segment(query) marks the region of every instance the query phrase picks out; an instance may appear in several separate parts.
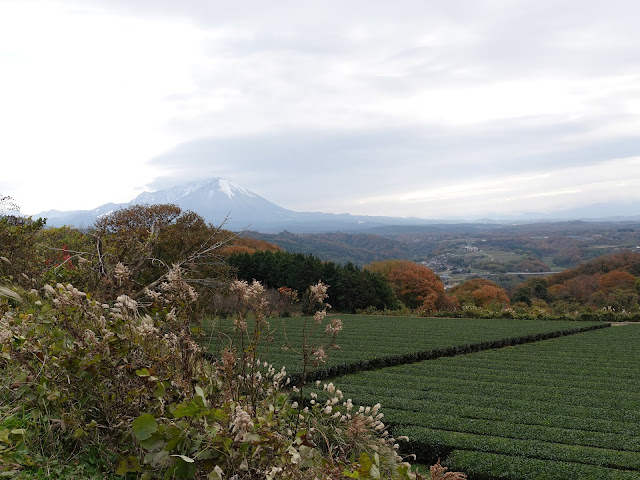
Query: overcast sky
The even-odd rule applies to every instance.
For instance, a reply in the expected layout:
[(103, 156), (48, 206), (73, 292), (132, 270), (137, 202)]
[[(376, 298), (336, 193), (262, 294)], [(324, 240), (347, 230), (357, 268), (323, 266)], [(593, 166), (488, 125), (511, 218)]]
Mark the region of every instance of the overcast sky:
[(613, 202), (612, 215), (640, 201), (640, 3), (636, 0), (418, 0), (314, 1), (120, 0), (0, 1), (0, 194), (11, 195), (27, 214), (50, 209), (89, 209), (108, 202), (127, 202), (141, 192), (208, 177), (224, 177), (292, 210), (437, 218), (556, 212), (597, 203)]

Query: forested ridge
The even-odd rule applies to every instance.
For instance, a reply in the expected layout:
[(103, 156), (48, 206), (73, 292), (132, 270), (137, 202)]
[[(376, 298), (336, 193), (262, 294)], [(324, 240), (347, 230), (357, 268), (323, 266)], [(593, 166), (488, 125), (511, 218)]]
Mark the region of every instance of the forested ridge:
[[(320, 280), (330, 285), (329, 302), (336, 312), (416, 310), (425, 313), (449, 312), (456, 315), (476, 315), (475, 309), (483, 309), (494, 315), (567, 315), (577, 317), (588, 312), (609, 312), (632, 315), (638, 312), (638, 284), (640, 254), (629, 249), (599, 256), (558, 273), (529, 277), (511, 275), (509, 285), (501, 284), (499, 276), (473, 272), (457, 279), (449, 270), (441, 271), (429, 262), (415, 263), (406, 258), (377, 260), (363, 265), (335, 262), (313, 255), (287, 251), (267, 241), (208, 226), (194, 212), (181, 212), (177, 207), (155, 206), (155, 215), (163, 228), (155, 232), (140, 219), (141, 207), (120, 211), (98, 221), (94, 230), (84, 231), (68, 227), (46, 228), (46, 221), (4, 216), (0, 233), (1, 254), (7, 261), (2, 263), (2, 273), (27, 287), (26, 278), (38, 275), (52, 282), (72, 282), (83, 288), (113, 290), (113, 285), (104, 282), (103, 273), (114, 260), (113, 250), (122, 251), (120, 261), (133, 271), (136, 280), (130, 280), (130, 286), (140, 291), (164, 268), (185, 256), (190, 259), (182, 263), (192, 276), (189, 282), (203, 284), (211, 294), (206, 297), (209, 303), (216, 302), (215, 282), (206, 278), (229, 278), (234, 275), (249, 281), (259, 280), (269, 289), (289, 288), (301, 295), (309, 285)], [(453, 262), (480, 255), (492, 255), (496, 264), (504, 263), (492, 249), (499, 243), (515, 249), (519, 237), (476, 240), (454, 238), (457, 234), (450, 234), (450, 240), (436, 239), (439, 243), (434, 252), (452, 251), (441, 255)], [(368, 245), (390, 245), (395, 255), (401, 256), (398, 244), (420, 243), (419, 238), (409, 237), (402, 241), (385, 239), (380, 244), (376, 235), (332, 234), (330, 238), (361, 247)], [(544, 252), (556, 245), (571, 246), (576, 239), (528, 235), (521, 247), (526, 250), (533, 243)], [(221, 237), (215, 256), (205, 262), (197, 250), (214, 231)], [(608, 243), (617, 236), (630, 243), (638, 234), (633, 228), (615, 229), (609, 224)], [(541, 261), (532, 258), (513, 265), (539, 271)], [(99, 255), (99, 268), (87, 269), (84, 260), (88, 253)], [(530, 226), (525, 232), (556, 233), (560, 227)], [(571, 226), (590, 238), (600, 238), (582, 223)], [(142, 262), (134, 260), (140, 256), (156, 260)], [(299, 240), (306, 237), (286, 234)], [(180, 231), (189, 232), (181, 237)]]
[(322, 259), (339, 263), (351, 262), (361, 267), (376, 260), (401, 259), (430, 262), (436, 266), (438, 261), (443, 261), (455, 269), (472, 270), (471, 274), (499, 274), (507, 272), (527, 272), (546, 271), (572, 268), (589, 259), (624, 249), (635, 249), (640, 243), (640, 222), (590, 222), (574, 221), (566, 222), (519, 224), (488, 223), (484, 224), (448, 224), (413, 227), (401, 226), (391, 226), (373, 229), (370, 233), (348, 233), (294, 234), (286, 231), (278, 234), (245, 233), (249, 237), (268, 241), (290, 252), (312, 254)]

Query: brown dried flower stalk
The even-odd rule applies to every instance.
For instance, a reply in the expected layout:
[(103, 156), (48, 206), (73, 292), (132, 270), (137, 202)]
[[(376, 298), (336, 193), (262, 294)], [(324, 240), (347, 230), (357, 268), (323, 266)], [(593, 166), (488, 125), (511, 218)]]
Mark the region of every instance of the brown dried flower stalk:
[(447, 472), (448, 468), (440, 465), (440, 459), (438, 459), (438, 462), (434, 465), (430, 467), (430, 472), (431, 480), (463, 480), (468, 479), (466, 475), (460, 472)]

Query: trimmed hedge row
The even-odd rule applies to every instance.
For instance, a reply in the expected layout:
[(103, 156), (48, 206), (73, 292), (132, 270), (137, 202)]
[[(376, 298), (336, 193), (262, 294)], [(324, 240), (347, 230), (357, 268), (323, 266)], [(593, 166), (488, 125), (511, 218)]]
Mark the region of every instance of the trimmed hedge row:
[[(578, 324), (572, 321), (475, 319), (442, 319), (415, 317), (397, 317), (391, 318), (353, 315), (339, 315), (343, 322), (343, 329), (336, 338), (340, 349), (328, 351), (329, 357), (326, 364), (320, 365), (321, 370), (331, 366), (364, 361), (379, 357), (388, 357), (451, 347), (457, 345), (465, 345), (548, 332), (578, 328), (589, 324)], [(311, 319), (303, 317), (270, 318), (269, 341), (265, 341), (258, 352), (259, 358), (279, 367), (285, 365), (289, 374), (302, 373), (301, 354), (295, 351), (306, 341), (308, 345), (326, 345), (327, 337), (324, 327), (312, 328), (311, 338), (303, 338), (310, 330), (304, 326)], [(203, 326), (209, 335), (203, 339), (203, 346), (213, 352), (220, 352), (228, 343), (231, 336), (239, 347), (241, 343), (234, 336), (234, 326), (231, 319), (213, 319)], [(286, 345), (291, 348), (286, 349), (280, 348)], [(252, 322), (248, 326), (253, 329)]]
[[(383, 357), (377, 357), (370, 359), (333, 365), (307, 373), (307, 381), (309, 382), (326, 379), (368, 370), (372, 370), (446, 357), (453, 357), (459, 355), (529, 343), (610, 327), (611, 323), (604, 323), (579, 328), (514, 337), (430, 350)], [(291, 378), (292, 385), (299, 385), (302, 379), (301, 374), (293, 374)]]
[(489, 435), (482, 435), (412, 426), (402, 426), (394, 430), (394, 436), (407, 435), (411, 440), (411, 448), (420, 463), (426, 463), (433, 462), (439, 458), (446, 458), (455, 450), (471, 450), (480, 452), (495, 453), (515, 457), (523, 457), (534, 459), (576, 463), (606, 467), (611, 469), (632, 470), (636, 471), (636, 475), (640, 478), (640, 452), (621, 451), (612, 449), (560, 444), (548, 441), (515, 439)]
[(430, 463), (440, 458), (453, 469), (468, 472), (471, 480), (580, 479), (603, 479), (626, 480), (640, 478), (640, 391), (637, 387), (640, 377), (637, 367), (640, 357), (640, 326), (626, 326), (606, 329), (537, 343), (461, 356), (435, 362), (425, 362), (342, 377), (338, 381), (339, 389), (356, 404), (382, 403), (386, 424), (395, 437), (408, 434), (410, 440), (402, 449), (404, 454), (417, 454), (420, 463)]
[[(493, 401), (494, 405), (490, 406), (471, 395), (462, 396), (446, 394), (447, 401), (443, 402), (441, 392), (439, 402), (427, 399), (407, 401), (404, 391), (394, 391), (395, 397), (388, 392), (377, 389), (366, 394), (360, 389), (357, 394), (357, 404), (368, 405), (383, 401), (385, 416), (390, 424), (402, 424), (404, 418), (413, 419), (424, 416), (427, 411), (429, 415), (446, 416), (456, 412), (457, 416), (473, 419), (498, 421), (570, 429), (577, 429), (623, 436), (633, 435), (640, 436), (640, 425), (622, 413), (617, 421), (610, 418), (606, 409), (582, 408), (577, 410), (573, 405), (565, 406), (557, 404), (525, 401), (508, 403)], [(345, 391), (349, 391), (351, 386), (340, 380), (340, 388)], [(415, 420), (411, 421), (406, 420), (406, 424), (417, 424)]]
[[(600, 448), (605, 445), (609, 448), (621, 451), (627, 451), (640, 453), (640, 436), (626, 433), (617, 433), (601, 432), (590, 430), (589, 420), (582, 422), (576, 418), (574, 427), (563, 427), (544, 425), (535, 425), (490, 419), (467, 418), (459, 416), (423, 412), (418, 415), (414, 412), (398, 411), (389, 412), (385, 407), (385, 414), (387, 418), (392, 418), (392, 425), (415, 426), (473, 434), (484, 435), (524, 440), (537, 440), (569, 445), (575, 445)], [(401, 397), (403, 392), (398, 392)]]
[[(637, 480), (639, 475), (637, 471), (611, 469), (605, 467), (569, 462), (558, 461), (551, 463), (547, 461), (517, 456), (511, 456), (482, 452), (462, 450), (454, 450), (444, 464), (454, 470), (460, 470), (466, 472), (471, 480), (518, 480), (529, 479), (560, 480), (575, 479), (586, 480), (591, 479), (596, 480)], [(536, 476), (531, 476), (534, 471)]]

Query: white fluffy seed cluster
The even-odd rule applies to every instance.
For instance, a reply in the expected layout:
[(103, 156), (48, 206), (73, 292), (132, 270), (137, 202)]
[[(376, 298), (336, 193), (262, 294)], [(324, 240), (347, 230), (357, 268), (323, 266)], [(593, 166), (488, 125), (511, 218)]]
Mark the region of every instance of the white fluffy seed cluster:
[[(65, 285), (59, 283), (54, 287), (48, 284), (44, 285), (43, 290), (46, 296), (50, 298), (52, 303), (58, 306), (75, 305), (87, 308), (87, 314), (95, 320), (95, 329), (85, 329), (82, 336), (86, 346), (94, 345), (109, 354), (109, 341), (114, 335), (107, 327), (108, 321), (126, 319), (134, 335), (145, 338), (158, 336), (160, 331), (154, 324), (153, 318), (148, 314), (140, 315), (139, 310), (140, 304), (135, 300), (127, 295), (121, 295), (116, 298), (116, 302), (112, 305), (106, 304), (100, 304), (88, 299), (86, 293), (79, 290), (69, 283)], [(178, 346), (177, 338), (172, 338), (165, 335), (164, 342), (167, 347), (172, 348)], [(94, 307), (101, 308), (104, 314), (96, 313)], [(194, 343), (193, 348), (200, 348)], [(9, 331), (3, 327), (2, 331)], [(7, 335), (2, 333), (2, 337)]]
[(114, 277), (118, 282), (121, 286), (123, 281), (129, 280), (131, 274), (130, 269), (119, 261), (114, 268), (114, 272), (113, 273)]
[(243, 441), (245, 434), (249, 432), (254, 426), (251, 417), (240, 405), (235, 407), (235, 412), (232, 424), (231, 425), (231, 430), (234, 437), (233, 441), (238, 442)]
[(323, 321), (326, 316), (326, 310), (320, 310), (314, 313), (314, 320), (315, 324), (320, 325)]
[(153, 319), (147, 314), (141, 317), (140, 317), (138, 321), (131, 324), (131, 327), (135, 334), (145, 337), (158, 334), (160, 330), (154, 326)]
[(189, 285), (183, 278), (183, 272), (179, 265), (174, 264), (167, 274), (166, 277), (167, 281), (160, 284), (160, 289), (169, 294), (173, 295), (182, 300), (189, 302), (195, 302), (198, 297), (197, 293), (194, 288)]
[(0, 319), (0, 344), (3, 344), (12, 338), (17, 332), (14, 331), (14, 327), (11, 314), (7, 311)]
[[(335, 428), (348, 430), (350, 427), (357, 426), (357, 430), (362, 432), (369, 431), (380, 437), (384, 444), (393, 451), (398, 461), (402, 460), (397, 452), (399, 445), (398, 441), (408, 441), (408, 437), (404, 436), (396, 438), (392, 437), (386, 429), (386, 427), (382, 420), (384, 415), (380, 410), (382, 405), (378, 403), (373, 406), (362, 406), (355, 408), (351, 398), (344, 400), (344, 396), (341, 390), (337, 389), (333, 383), (323, 384), (323, 390), (332, 395), (323, 403), (318, 403), (318, 394), (314, 392), (310, 393), (310, 400), (311, 408), (316, 409), (322, 414), (328, 417), (335, 422)], [(316, 381), (316, 388), (320, 387), (321, 381)], [(302, 411), (306, 413), (310, 410), (306, 408)], [(297, 404), (291, 406), (297, 409)]]
[(117, 297), (116, 300), (117, 301), (116, 306), (125, 308), (133, 312), (137, 312), (138, 308), (138, 302), (128, 296), (123, 294)]
[(343, 329), (343, 325), (341, 320), (337, 318), (335, 318), (331, 320), (331, 321), (327, 326), (325, 330), (326, 333), (332, 335), (336, 335)]
[(268, 302), (265, 296), (265, 288), (260, 282), (255, 280), (250, 284), (244, 280), (235, 280), (231, 283), (230, 290), (231, 292), (239, 296), (245, 306), (245, 307), (250, 306), (255, 310), (262, 310), (268, 306)]
[(326, 362), (328, 358), (323, 346), (317, 346), (319, 347), (312, 348), (311, 357), (312, 361), (316, 366), (318, 365)]
[(319, 281), (317, 284), (310, 286), (310, 299), (312, 303), (314, 302), (322, 304), (328, 296), (327, 291), (329, 286)]
[(238, 380), (248, 385), (265, 388), (269, 394), (279, 390), (290, 383), (290, 379), (287, 375), (286, 370), (284, 366), (278, 371), (270, 364), (263, 362), (256, 358), (255, 363), (249, 362), (245, 365), (248, 372), (244, 375), (238, 375)]
[(56, 303), (55, 300), (62, 301), (66, 303), (70, 300), (77, 300), (86, 297), (86, 293), (81, 291), (76, 288), (70, 283), (66, 285), (60, 284), (62, 283), (57, 283), (55, 288), (48, 284), (44, 285), (43, 289), (48, 296), (54, 296), (54, 303)]

